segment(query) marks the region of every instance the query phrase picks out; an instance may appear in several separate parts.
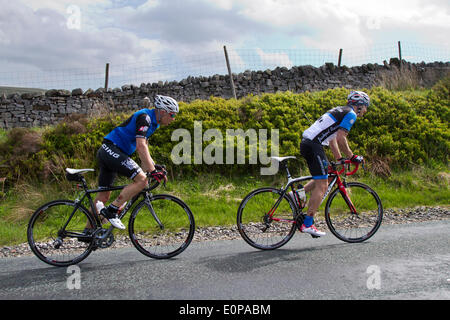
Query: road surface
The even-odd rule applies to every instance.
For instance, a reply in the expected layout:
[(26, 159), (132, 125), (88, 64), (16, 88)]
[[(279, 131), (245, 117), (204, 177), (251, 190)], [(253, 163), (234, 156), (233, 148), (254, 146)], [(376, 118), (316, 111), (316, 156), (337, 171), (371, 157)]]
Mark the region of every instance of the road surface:
[(71, 269), (48, 266), (33, 256), (0, 259), (0, 300), (53, 299), (112, 299), (211, 300), (255, 300), (344, 299), (361, 300), (384, 299), (415, 299), (419, 300), (450, 299), (450, 219), (439, 221), (392, 225), (382, 225), (377, 234), (365, 243), (353, 244), (344, 243), (330, 234), (320, 239), (312, 239), (309, 235), (297, 233), (287, 245), (274, 251), (258, 251), (241, 240), (213, 241), (193, 244), (179, 256), (169, 260), (156, 260), (145, 257), (132, 247), (112, 250), (97, 250), (77, 266)]

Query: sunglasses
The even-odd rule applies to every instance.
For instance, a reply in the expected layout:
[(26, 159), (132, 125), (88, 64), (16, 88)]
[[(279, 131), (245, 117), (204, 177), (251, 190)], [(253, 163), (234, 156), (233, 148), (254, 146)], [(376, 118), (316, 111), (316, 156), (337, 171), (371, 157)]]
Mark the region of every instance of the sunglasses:
[(171, 118), (175, 118), (176, 114), (177, 113), (169, 113), (169, 114)]

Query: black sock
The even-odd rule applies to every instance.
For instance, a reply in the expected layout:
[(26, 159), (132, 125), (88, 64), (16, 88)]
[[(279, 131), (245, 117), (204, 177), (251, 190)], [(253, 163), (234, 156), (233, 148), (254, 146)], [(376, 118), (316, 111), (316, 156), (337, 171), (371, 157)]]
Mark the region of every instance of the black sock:
[(112, 204), (111, 203), (108, 207), (104, 208), (105, 214), (103, 214), (107, 216), (105, 217), (109, 219), (111, 218), (115, 218), (119, 209), (118, 207)]

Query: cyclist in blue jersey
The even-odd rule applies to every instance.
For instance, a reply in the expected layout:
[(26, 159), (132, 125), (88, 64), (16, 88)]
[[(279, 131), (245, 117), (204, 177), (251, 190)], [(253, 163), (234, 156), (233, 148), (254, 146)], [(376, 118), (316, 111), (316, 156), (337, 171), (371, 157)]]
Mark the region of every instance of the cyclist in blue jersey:
[[(147, 173), (153, 178), (160, 182), (167, 179), (164, 171), (160, 171), (155, 168), (155, 164), (148, 150), (148, 138), (162, 125), (168, 125), (174, 120), (175, 116), (179, 111), (179, 107), (177, 101), (170, 97), (159, 95), (155, 96), (155, 109), (143, 109), (136, 112), (128, 119), (105, 136), (102, 145), (97, 153), (100, 169), (99, 180), (99, 188), (107, 188), (113, 186), (114, 181), (118, 174), (125, 176), (133, 180), (133, 182), (124, 188), (116, 199), (107, 207), (101, 206), (110, 199), (111, 191), (99, 192), (94, 202), (97, 206), (99, 213), (103, 216), (115, 227), (121, 229), (125, 229), (125, 227), (117, 215), (119, 208), (127, 201), (140, 192), (147, 186), (148, 182)], [(141, 163), (141, 167), (130, 157), (137, 150)]]
[(320, 117), (314, 124), (304, 131), (300, 149), (301, 154), (306, 160), (313, 180), (306, 184), (304, 188), (306, 192), (311, 192), (307, 213), (304, 223), (300, 228), (300, 231), (316, 236), (325, 236), (324, 232), (318, 230), (314, 225), (314, 217), (326, 192), (328, 185), (328, 161), (323, 146), (329, 146), (335, 159), (339, 160), (343, 159), (341, 151), (350, 159), (354, 162), (361, 163), (364, 157), (353, 154), (348, 144), (347, 135), (358, 117), (364, 116), (370, 103), (370, 99), (368, 95), (361, 91), (353, 91), (348, 95), (347, 102), (347, 106), (333, 108)]

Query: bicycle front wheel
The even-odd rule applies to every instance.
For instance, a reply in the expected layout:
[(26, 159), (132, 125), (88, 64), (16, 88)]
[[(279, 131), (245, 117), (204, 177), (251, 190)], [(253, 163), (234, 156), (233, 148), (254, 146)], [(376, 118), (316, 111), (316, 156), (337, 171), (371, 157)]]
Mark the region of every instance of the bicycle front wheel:
[[(383, 209), (381, 201), (376, 192), (368, 186), (364, 184), (356, 182), (348, 182), (345, 187), (348, 197), (338, 188), (331, 193), (326, 204), (325, 211), (326, 222), (331, 232), (338, 238), (343, 241), (353, 243), (362, 242), (372, 237), (381, 225), (383, 214)], [(356, 211), (351, 210), (352, 205)]]
[(78, 263), (87, 257), (93, 249), (93, 241), (88, 237), (84, 236), (83, 231), (88, 221), (93, 226), (97, 225), (88, 210), (72, 201), (68, 200), (57, 200), (45, 204), (34, 212), (29, 222), (27, 232), (27, 237), (29, 245), (32, 251), (40, 260), (51, 265), (58, 266), (67, 266)]
[(130, 218), (129, 225), (129, 232), (130, 238), (133, 244), (141, 253), (152, 258), (159, 259), (165, 259), (173, 257), (184, 251), (189, 245), (193, 238), (195, 230), (195, 223), (193, 215), (189, 207), (181, 200), (173, 196), (160, 194), (162, 195), (155, 195), (149, 198), (150, 201), (144, 200), (137, 205)]
[[(279, 189), (267, 187), (254, 190), (243, 199), (238, 209), (237, 218), (237, 226), (241, 236), (248, 244), (258, 249), (265, 250), (272, 250), (280, 247), (287, 243), (292, 237), (297, 229), (294, 220), (295, 207), (292, 201), (286, 194), (280, 199), (282, 193)], [(278, 200), (281, 200), (275, 210), (274, 207)], [(269, 214), (273, 211), (273, 215)]]

